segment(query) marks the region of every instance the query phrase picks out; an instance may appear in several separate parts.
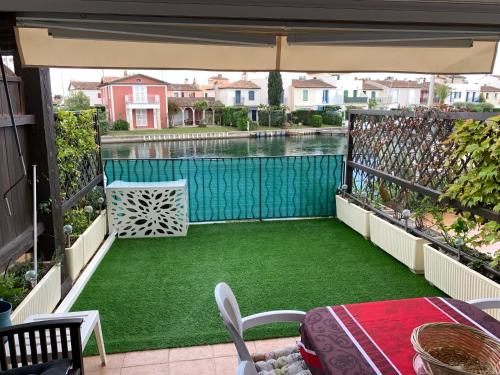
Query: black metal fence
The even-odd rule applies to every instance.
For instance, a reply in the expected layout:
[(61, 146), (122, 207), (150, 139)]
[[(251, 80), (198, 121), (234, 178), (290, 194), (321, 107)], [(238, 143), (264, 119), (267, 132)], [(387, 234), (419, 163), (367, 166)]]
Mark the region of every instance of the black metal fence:
[(171, 159), (113, 159), (105, 160), (104, 169), (108, 184), (117, 180), (135, 182), (154, 182), (187, 179), (188, 183), (190, 222), (198, 222), (255, 219), (291, 218), (296, 217), (322, 217), (335, 216), (335, 203), (334, 194), (341, 184), (343, 161), (343, 155), (318, 155), (309, 156), (255, 157), (229, 158)]

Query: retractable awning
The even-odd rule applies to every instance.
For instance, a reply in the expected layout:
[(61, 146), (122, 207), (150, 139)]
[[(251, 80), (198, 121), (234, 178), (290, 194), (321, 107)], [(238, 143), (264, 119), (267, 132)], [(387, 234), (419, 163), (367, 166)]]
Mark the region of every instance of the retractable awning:
[(30, 66), (116, 68), (233, 70), (238, 71), (268, 71), (273, 70), (323, 72), (379, 71), (433, 73), (488, 73), (492, 71), (500, 32), (500, 0), (485, 1), (389, 0), (348, 1), (344, 0), (248, 0), (198, 0), (192, 2), (164, 0), (106, 1), (76, 0), (55, 0), (41, 6), (38, 1), (18, 0), (14, 4), (0, 5), (0, 10), (14, 11), (16, 15), (16, 36), (23, 63)]

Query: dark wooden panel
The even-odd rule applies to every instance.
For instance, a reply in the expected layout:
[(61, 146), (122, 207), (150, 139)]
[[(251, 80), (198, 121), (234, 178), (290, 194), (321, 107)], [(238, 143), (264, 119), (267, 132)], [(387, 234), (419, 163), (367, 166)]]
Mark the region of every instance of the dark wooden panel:
[[(31, 125), (35, 123), (35, 117), (32, 115), (15, 115), (15, 122), (17, 126), (27, 125)], [(0, 128), (5, 127), (11, 127), (12, 125), (10, 116), (6, 115), (0, 114)]]
[[(2, 247), (0, 247), (0, 272), (3, 272), (5, 268), (11, 261), (15, 260), (27, 251), (33, 247), (33, 228), (30, 224), (23, 232), (21, 232), (18, 236), (14, 238)], [(45, 231), (43, 223), (39, 222), (37, 227), (38, 229), (38, 235), (42, 234)]]
[(6, 136), (7, 129), (0, 129), (0, 200), (1, 198), (0, 207), (0, 248), (15, 237), (14, 233), (15, 233), (13, 221), (10, 218), (7, 213), (7, 208), (3, 196), (4, 192), (9, 188), (11, 179), (10, 178), (7, 155)]

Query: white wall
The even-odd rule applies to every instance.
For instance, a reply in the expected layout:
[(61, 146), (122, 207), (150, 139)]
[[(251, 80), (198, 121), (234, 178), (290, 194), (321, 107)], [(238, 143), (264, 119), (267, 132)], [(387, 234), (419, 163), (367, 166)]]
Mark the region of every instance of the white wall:
[[(328, 88), (295, 88), (291, 86), (289, 87), (288, 104), (291, 111), (299, 109), (316, 109), (320, 106), (330, 105), (335, 104), (341, 104), (339, 96), (335, 89)], [(328, 104), (323, 102), (323, 90), (329, 90), (328, 100)], [(303, 100), (303, 93), (304, 89), (308, 91), (308, 100), (306, 101)]]
[[(236, 94), (234, 93), (238, 90), (241, 92), (241, 96), (244, 106), (253, 107), (258, 107), (261, 103), (261, 89), (221, 89), (219, 88), (216, 95), (216, 99), (223, 103), (226, 106), (235, 106), (235, 100)], [(249, 92), (254, 90), (254, 100), (249, 100)]]
[(102, 105), (102, 99), (98, 97), (98, 94), (100, 94), (100, 90), (70, 90), (69, 92), (70, 96), (72, 92), (76, 92), (81, 91), (89, 98), (91, 107), (92, 106), (97, 105)]

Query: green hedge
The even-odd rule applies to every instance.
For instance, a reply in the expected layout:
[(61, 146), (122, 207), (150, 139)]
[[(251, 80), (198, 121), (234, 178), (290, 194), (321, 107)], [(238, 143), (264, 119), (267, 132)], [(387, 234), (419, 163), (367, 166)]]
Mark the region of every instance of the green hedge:
[(326, 125), (340, 126), (342, 123), (342, 116), (338, 113), (331, 110), (331, 108), (327, 108), (327, 110), (320, 110), (322, 111), (314, 110), (310, 110), (300, 109), (292, 112), (291, 115), (292, 122), (296, 124), (301, 123), (307, 126), (315, 126), (313, 122), (313, 116), (319, 115), (322, 119), (322, 123)]
[(321, 127), (322, 123), (322, 116), (317, 114), (313, 115), (311, 117), (312, 126), (315, 127)]
[(129, 130), (129, 124), (126, 120), (118, 119), (120, 120), (116, 120), (113, 124), (113, 130)]
[(230, 126), (237, 127), (239, 118), (248, 118), (248, 109), (245, 107), (224, 107), (222, 110), (221, 122), (223, 126)]
[[(271, 126), (274, 127), (281, 127), (285, 120), (283, 115), (283, 111), (281, 110), (272, 110), (271, 113)], [(267, 111), (263, 110), (259, 110), (259, 125), (262, 126), (269, 126), (269, 114)]]
[(452, 105), (458, 109), (467, 111), (472, 112), (495, 112), (496, 110), (492, 104), (488, 103), (481, 103), (461, 102), (456, 102)]
[(342, 124), (342, 116), (339, 114), (334, 112), (326, 111), (328, 112), (323, 112), (322, 115), (323, 124), (328, 125), (337, 126), (341, 126)]

